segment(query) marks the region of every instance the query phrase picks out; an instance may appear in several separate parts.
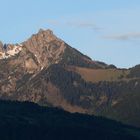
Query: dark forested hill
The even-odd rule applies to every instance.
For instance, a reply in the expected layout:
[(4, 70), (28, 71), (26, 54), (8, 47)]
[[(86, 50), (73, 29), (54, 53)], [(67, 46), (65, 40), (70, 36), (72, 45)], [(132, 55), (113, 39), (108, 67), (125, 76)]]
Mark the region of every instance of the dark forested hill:
[(41, 107), (36, 104), (31, 103), (27, 102), (19, 103), (21, 102), (1, 101), (0, 102), (0, 139), (3, 140), (48, 140), (46, 139), (53, 140), (88, 140), (137, 140), (139, 139), (140, 129), (124, 125), (120, 123), (100, 117), (89, 116), (76, 113), (72, 114), (55, 108), (49, 108)]

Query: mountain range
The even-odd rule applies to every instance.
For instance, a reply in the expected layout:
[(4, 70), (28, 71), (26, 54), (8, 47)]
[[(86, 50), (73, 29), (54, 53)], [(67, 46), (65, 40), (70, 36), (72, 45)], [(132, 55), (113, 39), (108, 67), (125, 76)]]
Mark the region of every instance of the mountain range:
[(76, 112), (90, 115), (101, 116), (118, 121), (122, 122), (126, 124), (135, 126), (140, 127), (140, 65), (127, 69), (122, 69), (118, 68), (114, 65), (109, 65), (103, 62), (93, 60), (89, 57), (83, 54), (74, 48), (73, 48), (65, 42), (54, 35), (53, 31), (40, 29), (38, 33), (32, 35), (28, 40), (23, 42), (19, 44), (4, 44), (0, 41), (0, 100), (23, 101), (27, 101), (36, 103), (42, 106), (49, 107), (56, 107), (72, 113)]

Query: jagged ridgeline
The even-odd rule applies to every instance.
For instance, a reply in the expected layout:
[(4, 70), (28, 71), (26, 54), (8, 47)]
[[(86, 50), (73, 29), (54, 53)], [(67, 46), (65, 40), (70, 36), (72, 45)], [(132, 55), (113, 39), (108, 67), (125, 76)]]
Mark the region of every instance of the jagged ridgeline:
[(71, 112), (77, 112), (100, 116), (103, 116), (120, 121), (124, 123), (133, 125), (140, 126), (140, 69), (139, 65), (133, 68), (127, 69), (121, 69), (117, 68), (113, 65), (109, 65), (103, 62), (92, 60), (92, 59), (73, 48), (62, 40), (55, 36), (51, 30), (44, 30), (40, 29), (38, 33), (31, 36), (28, 40), (18, 44), (7, 44), (5, 49), (4, 44), (0, 43), (0, 99), (9, 100), (28, 101), (37, 103), (41, 105), (46, 106), (57, 107), (65, 110)]

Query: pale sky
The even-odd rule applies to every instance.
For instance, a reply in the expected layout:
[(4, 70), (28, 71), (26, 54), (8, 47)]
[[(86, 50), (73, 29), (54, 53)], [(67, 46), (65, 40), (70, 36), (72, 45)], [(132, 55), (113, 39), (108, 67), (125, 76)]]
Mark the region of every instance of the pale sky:
[(140, 63), (140, 0), (68, 0), (5, 0), (0, 0), (0, 40), (4, 43), (19, 43), (24, 41), (32, 35), (30, 34), (36, 33), (40, 28), (49, 29), (53, 30), (55, 34), (66, 42), (73, 47), (79, 50), (83, 53), (89, 56), (95, 60), (103, 61), (109, 64), (114, 64), (119, 67), (124, 67), (128, 68)]

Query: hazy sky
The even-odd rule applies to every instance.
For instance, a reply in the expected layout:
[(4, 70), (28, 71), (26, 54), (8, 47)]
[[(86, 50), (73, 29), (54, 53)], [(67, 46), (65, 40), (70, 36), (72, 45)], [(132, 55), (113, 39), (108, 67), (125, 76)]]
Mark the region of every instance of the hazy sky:
[(136, 64), (140, 64), (140, 0), (0, 0), (0, 40), (6, 43), (19, 43), (27, 39), (32, 34), (38, 32), (39, 28), (52, 29), (56, 35), (63, 39), (73, 47), (74, 47), (81, 51), (85, 54), (89, 55), (92, 59), (97, 60), (103, 61), (110, 64), (112, 63), (119, 67), (130, 67)]

